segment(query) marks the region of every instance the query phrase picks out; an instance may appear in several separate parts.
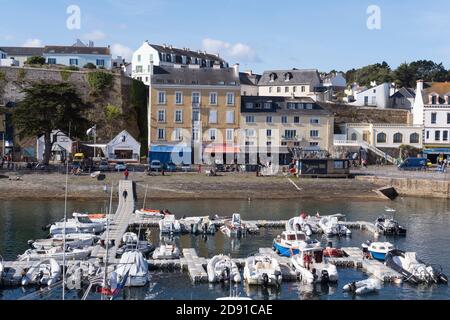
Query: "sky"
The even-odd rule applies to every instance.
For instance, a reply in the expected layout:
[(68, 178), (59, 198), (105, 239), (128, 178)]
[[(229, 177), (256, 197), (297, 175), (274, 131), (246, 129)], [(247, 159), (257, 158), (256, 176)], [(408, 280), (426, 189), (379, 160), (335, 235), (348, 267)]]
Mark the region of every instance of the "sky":
[[(277, 0), (126, 0), (24, 0), (18, 1), (0, 0), (0, 47), (7, 46), (72, 45), (78, 37), (84, 41), (93, 40), (97, 46), (111, 45), (113, 55), (121, 55), (127, 58), (147, 40), (156, 44), (169, 44), (175, 47), (187, 47), (193, 50), (206, 50), (211, 53), (219, 53), (231, 64), (240, 63), (240, 69), (260, 72), (273, 69), (314, 68), (323, 71), (337, 70), (344, 71), (374, 63), (386, 61), (395, 69), (400, 63), (423, 59), (444, 63), (445, 68), (450, 68), (450, 1), (446, 0), (340, 0)], [(80, 9), (79, 26), (75, 23), (67, 25), (67, 21), (74, 23), (72, 6)]]

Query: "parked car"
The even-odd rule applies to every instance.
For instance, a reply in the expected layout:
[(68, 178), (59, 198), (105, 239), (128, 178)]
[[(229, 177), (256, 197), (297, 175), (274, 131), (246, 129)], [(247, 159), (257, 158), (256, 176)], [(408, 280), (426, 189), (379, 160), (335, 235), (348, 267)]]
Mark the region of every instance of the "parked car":
[(162, 164), (161, 161), (157, 160), (153, 160), (152, 162), (151, 160), (150, 167), (150, 171), (161, 171), (163, 167), (162, 168)]
[(110, 169), (108, 161), (101, 161), (101, 162), (98, 168), (100, 172), (101, 171), (103, 172), (105, 171), (109, 171)]
[(170, 162), (166, 164), (165, 163), (164, 167), (167, 172), (176, 172), (177, 170), (177, 166), (172, 162)]
[(431, 166), (431, 162), (426, 158), (407, 158), (397, 167), (401, 170), (420, 170), (425, 169), (430, 166)]
[(115, 166), (115, 170), (118, 171), (125, 171), (127, 169), (127, 165), (123, 162), (117, 162)]

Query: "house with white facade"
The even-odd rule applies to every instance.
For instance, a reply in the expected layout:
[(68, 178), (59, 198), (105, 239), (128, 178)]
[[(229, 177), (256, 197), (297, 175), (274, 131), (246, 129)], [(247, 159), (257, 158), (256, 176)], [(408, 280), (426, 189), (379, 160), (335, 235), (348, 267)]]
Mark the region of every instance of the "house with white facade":
[(99, 68), (111, 69), (112, 65), (112, 61), (111, 52), (109, 47), (95, 47), (92, 41), (87, 46), (78, 40), (73, 46), (46, 46), (44, 49), (43, 55), (46, 60), (46, 63), (52, 65), (58, 65), (73, 66), (83, 68), (86, 64), (90, 63)]
[[(54, 130), (51, 135), (53, 144), (51, 154), (51, 160), (53, 161), (62, 162), (70, 156), (72, 152), (72, 147), (73, 141), (66, 134), (59, 130)], [(42, 161), (44, 158), (45, 149), (45, 145), (44, 136), (42, 136), (37, 139), (36, 157), (38, 161)]]
[(352, 105), (362, 107), (366, 106), (367, 107), (389, 108), (390, 106), (390, 93), (391, 85), (388, 83), (382, 83), (382, 84), (354, 93), (353, 97), (355, 101), (350, 103)]
[(306, 69), (302, 70), (296, 69), (290, 70), (277, 70), (265, 71), (258, 83), (258, 95), (261, 96), (287, 97), (294, 98), (310, 98), (316, 101), (323, 101), (323, 93), (326, 89), (321, 80), (319, 72), (315, 69)]
[(323, 78), (323, 86), (334, 91), (334, 92), (343, 91), (345, 90), (347, 86), (347, 82), (345, 76), (342, 72), (336, 72), (338, 73), (333, 73)]
[(155, 66), (181, 68), (227, 68), (229, 67), (228, 63), (221, 58), (218, 54), (211, 54), (204, 51), (193, 51), (188, 48), (174, 48), (173, 46), (164, 44), (162, 45), (156, 45), (145, 41), (140, 48), (134, 52), (132, 62), (132, 77), (143, 82), (147, 85), (150, 85), (152, 73), (152, 65)]
[[(36, 56), (43, 57), (44, 47), (1, 47), (1, 49), (5, 55), (2, 59), (8, 59), (8, 66), (16, 66), (23, 67), (28, 59), (31, 57)], [(11, 60), (14, 61), (15, 62), (11, 62)]]
[(423, 125), (424, 129), (424, 153), (431, 155), (437, 155), (439, 154), (450, 155), (450, 140), (449, 136), (450, 128), (450, 83), (446, 82), (438, 82), (428, 83), (420, 80), (417, 82), (416, 97), (412, 111), (413, 115), (413, 123), (419, 125)]
[(412, 110), (414, 104), (415, 98), (415, 92), (414, 90), (410, 88), (403, 87), (395, 91), (390, 97), (390, 107), (395, 109), (399, 109)]
[(113, 162), (118, 161), (123, 161), (129, 163), (140, 163), (140, 156), (141, 144), (130, 134), (125, 130), (120, 133), (106, 145), (103, 151), (105, 155), (109, 160)]

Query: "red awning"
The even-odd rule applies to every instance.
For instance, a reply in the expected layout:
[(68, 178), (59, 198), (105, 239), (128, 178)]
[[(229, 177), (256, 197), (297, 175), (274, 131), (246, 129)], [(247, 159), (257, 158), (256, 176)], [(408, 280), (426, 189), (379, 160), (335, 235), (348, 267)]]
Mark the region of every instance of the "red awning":
[(230, 145), (215, 145), (213, 146), (209, 146), (205, 148), (204, 153), (212, 154), (213, 153), (221, 154), (240, 153), (240, 148), (236, 146)]

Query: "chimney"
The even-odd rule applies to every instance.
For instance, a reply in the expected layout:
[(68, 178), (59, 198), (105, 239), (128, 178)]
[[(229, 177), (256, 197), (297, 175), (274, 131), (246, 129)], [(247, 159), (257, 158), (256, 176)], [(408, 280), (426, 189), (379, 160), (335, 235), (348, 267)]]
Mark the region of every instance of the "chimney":
[(250, 76), (254, 75), (253, 74), (252, 70), (247, 70), (244, 72)]
[(236, 64), (232, 66), (232, 67), (234, 71), (234, 76), (237, 78), (239, 78), (239, 63), (236, 63)]
[(417, 83), (417, 92), (420, 92), (424, 90), (424, 81), (422, 80), (418, 80)]

